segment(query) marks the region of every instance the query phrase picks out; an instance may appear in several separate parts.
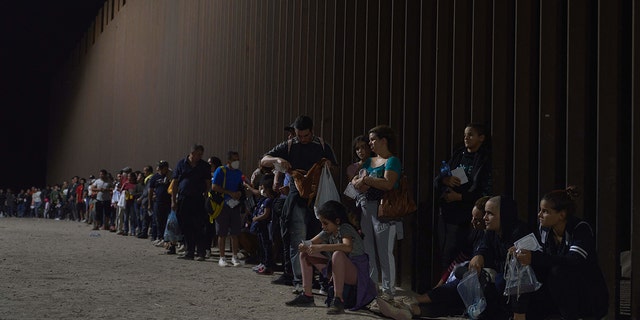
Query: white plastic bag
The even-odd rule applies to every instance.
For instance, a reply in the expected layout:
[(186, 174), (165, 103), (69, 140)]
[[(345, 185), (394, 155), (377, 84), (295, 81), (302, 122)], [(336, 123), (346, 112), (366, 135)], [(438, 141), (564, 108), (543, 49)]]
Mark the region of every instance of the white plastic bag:
[(340, 201), (340, 195), (336, 187), (328, 166), (323, 166), (317, 190), (315, 202), (314, 207), (314, 212), (317, 218), (319, 217), (317, 211), (320, 206), (326, 202), (331, 200)]

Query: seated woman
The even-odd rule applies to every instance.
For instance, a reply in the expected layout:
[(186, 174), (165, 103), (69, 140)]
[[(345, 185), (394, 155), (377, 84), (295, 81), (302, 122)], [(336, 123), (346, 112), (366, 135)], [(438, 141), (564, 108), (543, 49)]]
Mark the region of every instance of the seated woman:
[(429, 317), (439, 317), (453, 315), (461, 315), (464, 311), (464, 305), (457, 290), (457, 286), (461, 279), (453, 275), (454, 270), (459, 274), (458, 268), (467, 269), (466, 265), (475, 249), (479, 246), (485, 230), (485, 226), (483, 218), (485, 213), (485, 205), (490, 197), (486, 196), (477, 200), (472, 210), (472, 214), (471, 225), (473, 229), (468, 236), (468, 244), (469, 250), (462, 251), (455, 260), (443, 274), (442, 278), (436, 286), (427, 293), (413, 297), (397, 300), (392, 303), (387, 302), (382, 299), (378, 299), (380, 310), (385, 316), (398, 320), (402, 319), (405, 320), (410, 319), (414, 316)]
[[(480, 274), (482, 268), (489, 268), (496, 271), (494, 285), (487, 285), (484, 290), (487, 306), (481, 317), (488, 319), (508, 319), (512, 309), (517, 313), (519, 309), (516, 299), (508, 300), (503, 295), (505, 283), (503, 274), (508, 250), (514, 246), (514, 242), (531, 233), (530, 228), (523, 222), (518, 219), (517, 209), (515, 201), (505, 196), (498, 196), (490, 199), (486, 202), (484, 219), (486, 228), (481, 244), (475, 251), (474, 255), (469, 264), (469, 268), (475, 269)], [(512, 308), (507, 307), (508, 301), (514, 304)]]
[(522, 295), (520, 299), (525, 307), (522, 311), (522, 319), (526, 313), (526, 319), (545, 319), (548, 315), (560, 314), (563, 319), (575, 319), (589, 317), (602, 318), (607, 314), (608, 306), (608, 293), (602, 272), (597, 263), (597, 257), (595, 249), (595, 238), (591, 226), (586, 222), (575, 217), (576, 207), (575, 200), (577, 193), (574, 187), (570, 187), (565, 190), (556, 190), (545, 195), (540, 202), (540, 210), (538, 214), (539, 224), (538, 236), (543, 250), (531, 252), (523, 249), (515, 255), (521, 264), (533, 266), (537, 279), (544, 284), (539, 290), (529, 294)]
[[(322, 231), (312, 239), (299, 244), (300, 260), (302, 275), (303, 292), (294, 299), (285, 303), (289, 306), (311, 306), (315, 304), (312, 292), (313, 270), (314, 266), (318, 269), (331, 274), (334, 290), (334, 298), (327, 313), (331, 315), (343, 313), (345, 307), (356, 310), (370, 303), (375, 297), (377, 293), (375, 285), (369, 276), (368, 258), (364, 251), (363, 240), (348, 220), (345, 207), (339, 201), (328, 201), (319, 207), (317, 213), (322, 226)], [(356, 286), (356, 299), (352, 306), (343, 295), (344, 284)]]

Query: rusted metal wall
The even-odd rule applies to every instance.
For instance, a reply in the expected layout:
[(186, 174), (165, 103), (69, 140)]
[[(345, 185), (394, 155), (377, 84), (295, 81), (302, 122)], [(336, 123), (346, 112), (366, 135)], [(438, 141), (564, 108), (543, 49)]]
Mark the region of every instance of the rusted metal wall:
[[(177, 0), (108, 0), (52, 88), (58, 97), (54, 104), (48, 169), (50, 181), (59, 181), (74, 174), (87, 176), (103, 168), (115, 171), (127, 165), (138, 168), (164, 158), (173, 165), (195, 142), (205, 145), (207, 155), (223, 157), (229, 149), (240, 151), (245, 173), (253, 170), (262, 154), (285, 137), (281, 128), (303, 113), (314, 118), (315, 132), (333, 146), (343, 170), (352, 160), (351, 139), (378, 124), (389, 124), (398, 132), (399, 153), (419, 204), (419, 212), (407, 221), (407, 238), (398, 243), (400, 283), (422, 293), (438, 275), (434, 225), (436, 219), (432, 180), (440, 165), (462, 141), (463, 129), (468, 121), (488, 123), (492, 134), (495, 194), (512, 194), (519, 203), (521, 217), (534, 224), (539, 198), (546, 192), (572, 183), (584, 192), (579, 204), (580, 215), (596, 226), (599, 254), (611, 294), (611, 318), (616, 311), (619, 252), (638, 246), (639, 221), (632, 216), (638, 209), (640, 194), (633, 182), (640, 180), (638, 98), (638, 4), (629, 0), (549, 0), (527, 1), (495, 0), (366, 0)], [(633, 282), (633, 316), (640, 317), (639, 282)], [(636, 275), (640, 267), (640, 250), (633, 255)], [(334, 178), (341, 189), (346, 185), (344, 174)]]

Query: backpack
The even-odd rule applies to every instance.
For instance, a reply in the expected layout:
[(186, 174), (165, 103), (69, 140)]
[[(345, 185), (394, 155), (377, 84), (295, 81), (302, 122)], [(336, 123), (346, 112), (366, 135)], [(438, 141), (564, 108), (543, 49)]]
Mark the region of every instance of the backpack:
[[(208, 205), (206, 205), (207, 209), (207, 213), (209, 214), (209, 222), (212, 223), (218, 217), (221, 212), (224, 205), (224, 194), (216, 192), (210, 191), (208, 193)], [(224, 189), (226, 185), (226, 168), (223, 166), (219, 166), (224, 174), (223, 184), (222, 187)]]

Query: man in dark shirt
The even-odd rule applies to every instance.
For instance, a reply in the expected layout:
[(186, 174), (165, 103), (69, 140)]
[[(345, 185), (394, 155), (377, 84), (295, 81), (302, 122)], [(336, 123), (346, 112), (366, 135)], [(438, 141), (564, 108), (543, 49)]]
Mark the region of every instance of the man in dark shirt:
[(203, 145), (194, 145), (189, 155), (179, 161), (174, 172), (173, 180), (175, 185), (172, 191), (171, 203), (172, 209), (176, 211), (179, 225), (183, 233), (185, 243), (187, 248), (186, 253), (181, 259), (193, 260), (195, 256), (196, 246), (198, 251), (198, 261), (204, 261), (206, 246), (204, 242), (205, 238), (205, 224), (208, 220), (208, 215), (205, 209), (206, 194), (211, 188), (211, 171), (210, 166), (206, 161), (202, 160), (204, 149)]
[[(330, 146), (313, 134), (313, 120), (307, 116), (299, 116), (292, 125), (295, 131), (296, 136), (279, 144), (265, 154), (261, 161), (261, 166), (272, 167), (287, 172), (298, 169), (308, 170), (317, 162), (323, 158), (328, 159), (333, 165), (337, 165), (334, 153)], [(293, 283), (296, 291), (301, 292), (301, 269), (299, 259), (298, 244), (307, 239), (307, 234), (315, 234), (320, 230), (319, 221), (315, 218), (312, 207), (308, 206), (306, 200), (301, 199), (292, 178), (290, 185), (290, 191), (287, 197), (281, 217), (283, 238), (288, 238), (290, 246), (291, 260), (294, 278)]]

